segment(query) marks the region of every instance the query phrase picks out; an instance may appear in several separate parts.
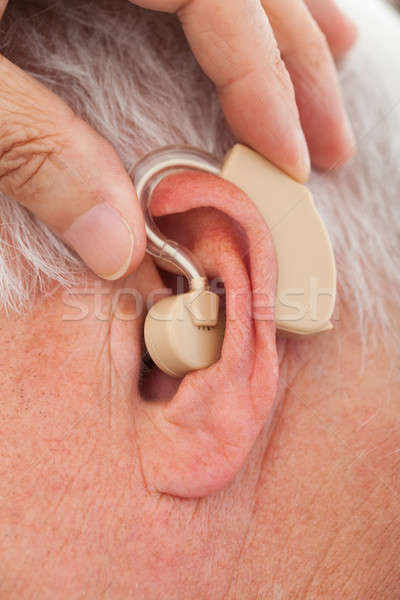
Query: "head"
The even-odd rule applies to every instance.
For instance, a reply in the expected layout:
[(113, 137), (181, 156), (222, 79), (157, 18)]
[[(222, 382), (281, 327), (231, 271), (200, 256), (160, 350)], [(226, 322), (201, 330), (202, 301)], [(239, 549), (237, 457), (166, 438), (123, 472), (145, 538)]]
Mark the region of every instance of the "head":
[[(254, 320), (255, 289), (273, 298), (276, 281), (276, 264), (270, 232), (254, 207), (238, 188), (213, 175), (187, 172), (170, 176), (155, 190), (154, 209), (161, 230), (196, 254), (226, 305), (226, 331), (220, 360), (208, 369), (174, 380), (147, 363), (143, 342), (143, 320), (150, 305), (177, 285), (176, 279), (160, 274), (149, 257), (126, 281), (104, 282), (85, 270), (76, 256), (23, 208), (2, 197), (0, 254), (2, 405), (4, 452), (0, 456), (0, 521), (1, 591), (5, 597), (39, 597), (136, 598), (186, 598), (195, 585), (200, 598), (236, 598), (337, 597), (336, 583), (348, 581), (348, 597), (373, 597), (378, 589), (391, 599), (399, 573), (396, 550), (399, 532), (398, 483), (394, 477), (398, 466), (398, 330), (399, 297), (396, 216), (400, 174), (397, 163), (399, 140), (393, 133), (399, 125), (394, 69), (382, 68), (388, 57), (384, 46), (372, 58), (369, 51), (377, 18), (389, 39), (397, 37), (400, 23), (371, 0), (372, 20), (362, 22), (360, 47), (342, 69), (345, 92), (359, 138), (359, 154), (345, 170), (314, 174), (310, 186), (329, 230), (336, 253), (339, 286), (333, 331), (307, 340), (278, 337), (270, 313)], [(150, 13), (123, 2), (61, 2), (54, 6), (38, 1), (12, 3), (4, 21), (3, 52), (50, 86), (115, 146), (128, 171), (147, 152), (169, 144), (187, 144), (210, 151), (221, 159), (233, 141), (223, 119), (213, 88), (194, 61), (174, 17)], [(360, 67), (368, 56), (369, 79)]]

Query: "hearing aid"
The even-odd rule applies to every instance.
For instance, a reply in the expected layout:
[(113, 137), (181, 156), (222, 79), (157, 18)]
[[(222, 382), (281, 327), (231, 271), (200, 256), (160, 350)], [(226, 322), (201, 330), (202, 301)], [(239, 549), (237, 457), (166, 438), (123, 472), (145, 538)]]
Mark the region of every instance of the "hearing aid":
[(288, 334), (308, 335), (330, 330), (336, 295), (336, 271), (334, 255), (328, 234), (307, 187), (294, 180), (254, 151), (237, 143), (227, 154), (222, 164), (210, 154), (193, 148), (172, 146), (148, 154), (135, 166), (132, 177), (144, 214), (147, 239), (147, 250), (161, 269), (184, 275), (188, 281), (189, 292), (164, 298), (151, 307), (145, 319), (144, 336), (146, 347), (155, 364), (168, 375), (182, 377), (189, 372), (207, 367), (215, 363), (220, 355), (224, 332), (224, 322), (219, 313), (219, 297), (210, 291), (204, 270), (193, 255), (174, 241), (166, 239), (156, 226), (151, 214), (151, 198), (156, 187), (167, 175), (187, 169), (205, 171), (229, 181), (244, 191), (253, 202), (268, 225), (274, 244), (277, 261), (277, 287), (274, 310), (277, 329)]

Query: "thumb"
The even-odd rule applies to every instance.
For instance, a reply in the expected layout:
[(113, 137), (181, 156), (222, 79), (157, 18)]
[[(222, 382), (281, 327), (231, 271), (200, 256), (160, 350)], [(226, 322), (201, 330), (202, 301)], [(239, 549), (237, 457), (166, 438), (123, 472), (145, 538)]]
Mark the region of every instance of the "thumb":
[(107, 279), (117, 279), (135, 269), (142, 260), (145, 248), (145, 236), (143, 216), (133, 185), (120, 160), (110, 144), (73, 113), (65, 103), (35, 80), (4, 58), (0, 56), (0, 191), (25, 206), (44, 222), (82, 257), (85, 263), (98, 275)]

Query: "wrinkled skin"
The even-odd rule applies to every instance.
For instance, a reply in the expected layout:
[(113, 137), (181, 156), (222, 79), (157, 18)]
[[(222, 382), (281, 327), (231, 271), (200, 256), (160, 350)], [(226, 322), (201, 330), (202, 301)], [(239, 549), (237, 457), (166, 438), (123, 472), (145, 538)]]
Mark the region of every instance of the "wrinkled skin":
[[(278, 393), (274, 326), (269, 318), (255, 322), (248, 317), (248, 293), (237, 307), (240, 319), (228, 320), (222, 360), (208, 370), (188, 376), (179, 386), (153, 370), (139, 389), (142, 320), (122, 319), (133, 311), (131, 296), (123, 296), (112, 319), (111, 293), (102, 296), (102, 320), (94, 316), (93, 295), (67, 297), (58, 289), (49, 299), (37, 299), (32, 314), (1, 316), (1, 331), (0, 574), (0, 599), (185, 599), (195, 597), (203, 600), (308, 598), (313, 599), (395, 598), (399, 592), (399, 431), (398, 388), (388, 346), (366, 356), (363, 369), (354, 312), (342, 304), (334, 332), (306, 340), (278, 340), (281, 367)], [(198, 253), (210, 276), (223, 277), (227, 291), (262, 288), (273, 294), (276, 269), (269, 234), (255, 210), (237, 189), (210, 176), (185, 174), (166, 181), (157, 192), (153, 210), (159, 215), (201, 205), (219, 206), (161, 219), (163, 227)], [(146, 295), (162, 283), (149, 258), (123, 285)], [(70, 304), (81, 300), (90, 309), (86, 319), (73, 321), (62, 318), (80, 312)], [(87, 288), (118, 290), (122, 284), (106, 284), (90, 279)], [(234, 223), (222, 211), (236, 215)]]

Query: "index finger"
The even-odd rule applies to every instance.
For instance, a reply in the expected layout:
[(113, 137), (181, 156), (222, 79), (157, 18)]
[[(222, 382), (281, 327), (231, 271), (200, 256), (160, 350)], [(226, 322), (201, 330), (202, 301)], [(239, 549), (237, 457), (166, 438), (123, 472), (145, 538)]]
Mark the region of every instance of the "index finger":
[(259, 0), (143, 0), (134, 2), (148, 8), (177, 13), (191, 47), (201, 67), (216, 85), (220, 101), (229, 125), (239, 140), (251, 146), (298, 180), (304, 181), (308, 178), (310, 167), (308, 150), (301, 126), (292, 83), (280, 55), (271, 26)]

